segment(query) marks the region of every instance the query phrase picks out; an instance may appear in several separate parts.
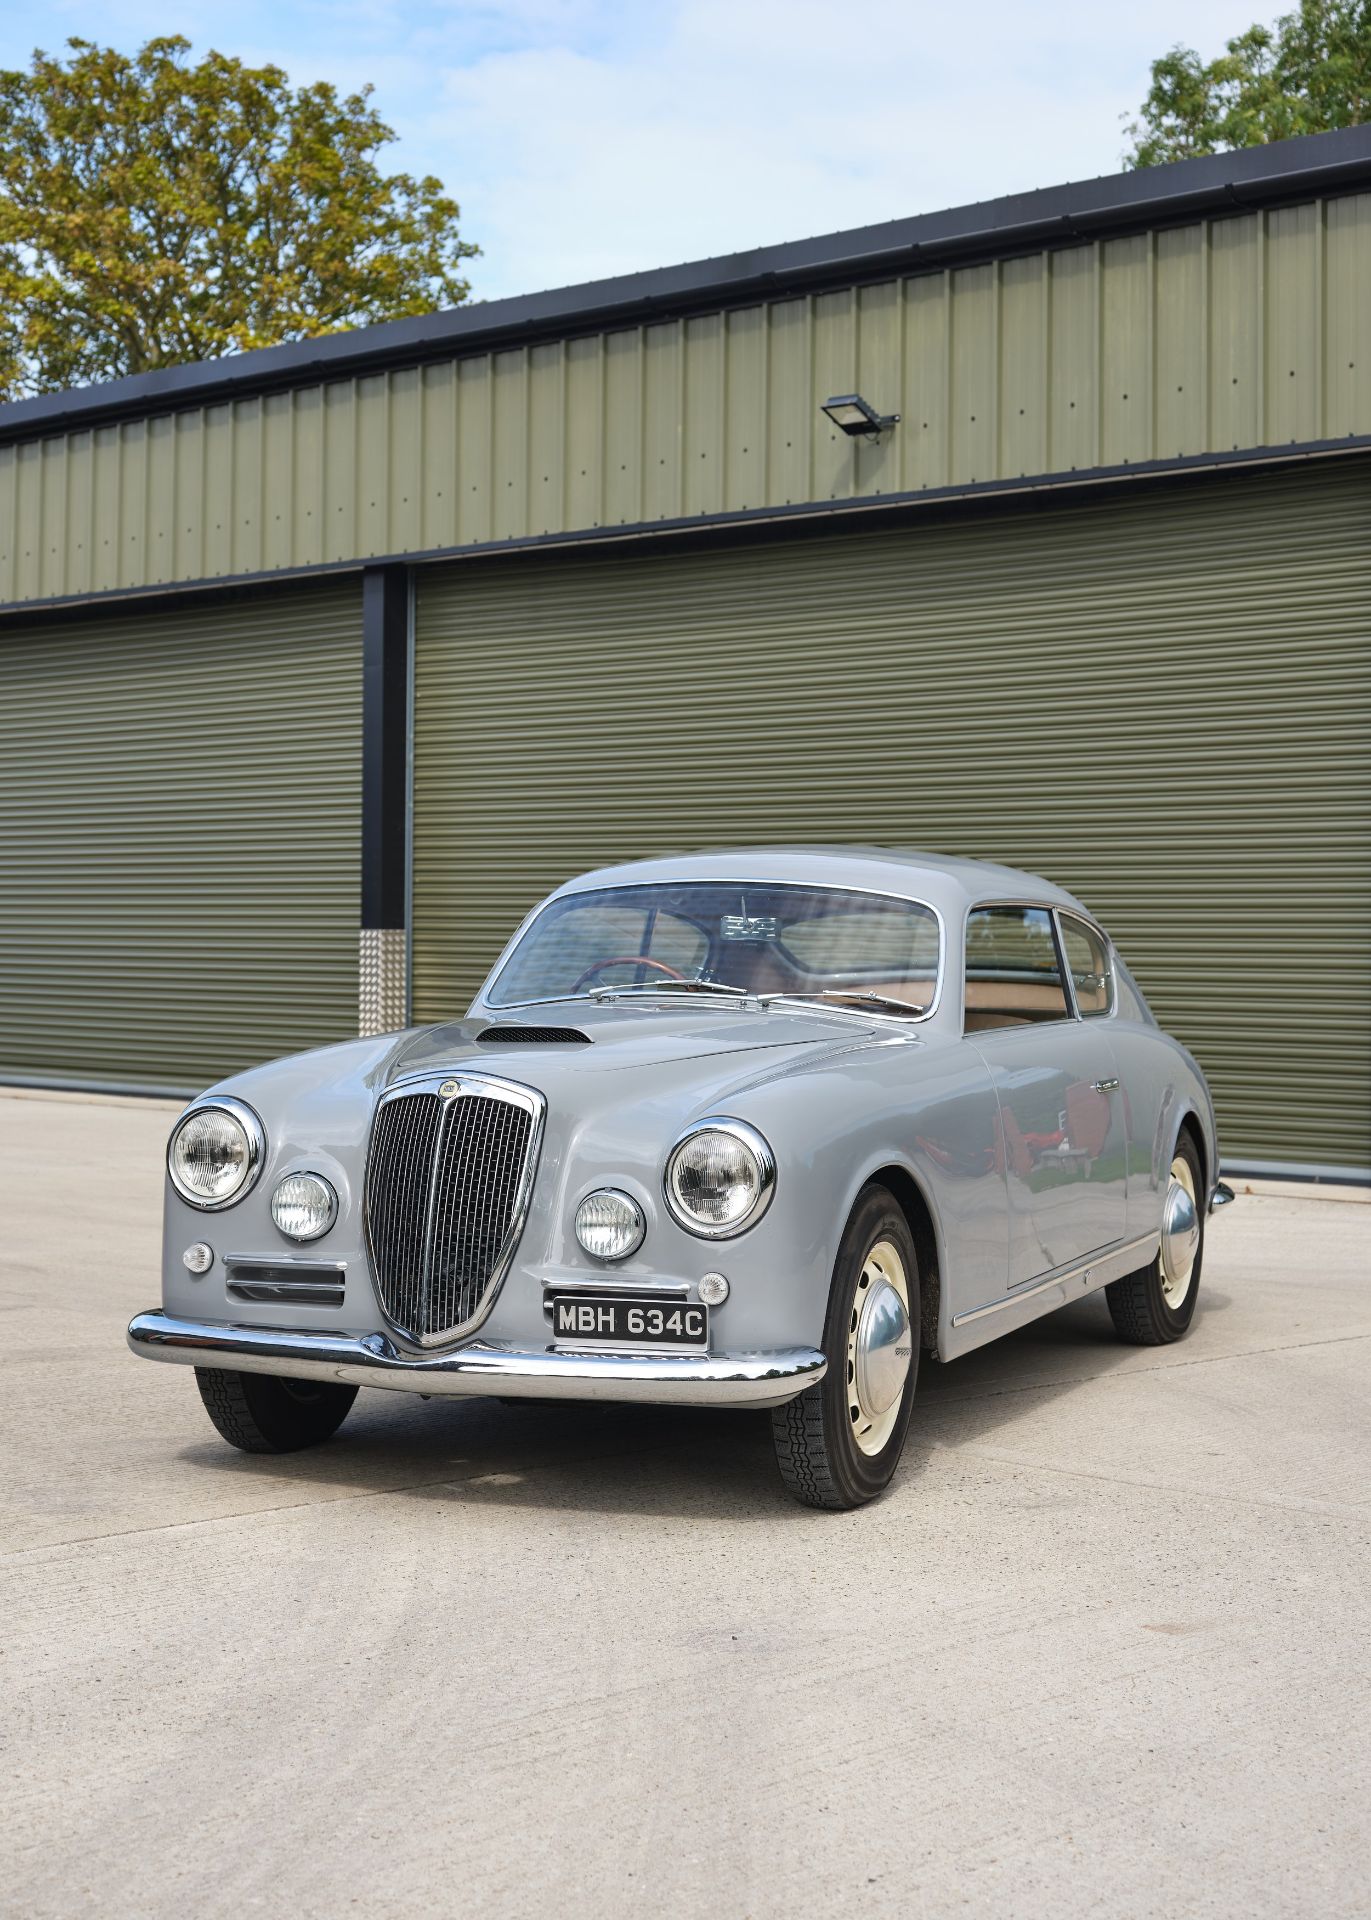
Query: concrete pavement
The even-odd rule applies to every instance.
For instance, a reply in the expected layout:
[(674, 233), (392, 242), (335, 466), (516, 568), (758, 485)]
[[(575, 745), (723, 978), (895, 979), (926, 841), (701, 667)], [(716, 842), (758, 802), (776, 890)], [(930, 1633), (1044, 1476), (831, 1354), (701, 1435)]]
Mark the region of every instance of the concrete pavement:
[(188, 1371), (136, 1362), (123, 1346), (124, 1322), (156, 1297), (162, 1147), (173, 1109), (143, 1103), (0, 1097), (0, 1446), (2, 1450), (0, 1911), (17, 1916), (464, 1915), (750, 1915), (1354, 1916), (1371, 1908), (1371, 1555), (1371, 1207), (1248, 1197), (1212, 1223), (1201, 1314), (1188, 1341), (1157, 1353), (1118, 1345), (1098, 1298), (924, 1377), (907, 1459), (889, 1496), (861, 1514), (828, 1517), (792, 1506), (776, 1482), (764, 1416), (452, 1403), (365, 1392), (334, 1444), (280, 1461), (237, 1456), (209, 1428)]

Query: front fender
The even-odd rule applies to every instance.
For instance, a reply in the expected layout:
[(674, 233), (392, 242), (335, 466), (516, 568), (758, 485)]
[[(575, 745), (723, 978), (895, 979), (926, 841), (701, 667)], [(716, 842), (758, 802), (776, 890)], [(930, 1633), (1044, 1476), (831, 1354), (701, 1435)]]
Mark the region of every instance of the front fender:
[(994, 1145), (996, 1103), (989, 1071), (972, 1048), (904, 1042), (828, 1060), (805, 1073), (758, 1088), (730, 1109), (765, 1133), (779, 1160), (776, 1200), (753, 1236), (761, 1243), (775, 1223), (801, 1257), (795, 1337), (816, 1345), (821, 1342), (834, 1263), (845, 1226), (863, 1186), (892, 1172), (907, 1182), (926, 1210), (937, 1264), (940, 1351), (953, 1313), (1002, 1292), (1007, 1272), (1008, 1195)]

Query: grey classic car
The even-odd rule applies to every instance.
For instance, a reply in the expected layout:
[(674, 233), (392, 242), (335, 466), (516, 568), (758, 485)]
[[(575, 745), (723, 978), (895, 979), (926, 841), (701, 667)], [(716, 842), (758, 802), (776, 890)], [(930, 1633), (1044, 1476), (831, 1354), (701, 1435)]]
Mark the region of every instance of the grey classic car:
[(1157, 1025), (1109, 938), (1075, 898), (1039, 878), (994, 864), (879, 850), (781, 849), (674, 857), (598, 871), (565, 885), (528, 916), (462, 1020), (336, 1045), (239, 1074), (192, 1102), (168, 1145), (162, 1308), (135, 1317), (128, 1336), (136, 1354), (193, 1365), (208, 1414), (226, 1440), (250, 1452), (283, 1452), (327, 1439), (364, 1386), (435, 1395), (606, 1400), (770, 1409), (780, 1476), (798, 1500), (827, 1509), (860, 1505), (890, 1482), (910, 1424), (921, 1352), (943, 1363), (1097, 1288), (1124, 1340), (1153, 1345), (1181, 1338), (1195, 1314), (1206, 1214), (1223, 1201), (1212, 1102), (1197, 1062)]

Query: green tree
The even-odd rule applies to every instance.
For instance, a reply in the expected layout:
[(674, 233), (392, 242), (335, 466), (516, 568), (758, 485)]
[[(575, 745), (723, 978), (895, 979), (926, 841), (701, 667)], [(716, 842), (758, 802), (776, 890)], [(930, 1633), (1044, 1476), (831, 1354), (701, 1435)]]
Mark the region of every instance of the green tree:
[(1195, 51), (1178, 45), (1151, 65), (1152, 84), (1139, 119), (1126, 128), (1134, 143), (1126, 164), (1137, 168), (1371, 121), (1371, 0), (1303, 0), (1296, 10), (1279, 18), (1273, 29), (1257, 24), (1228, 42), (1226, 54), (1206, 64)]
[(369, 104), (370, 88), (342, 97), (326, 83), (294, 88), (277, 67), (254, 68), (214, 52), (192, 65), (189, 42), (180, 36), (152, 39), (131, 57), (72, 38), (65, 59), (35, 52), (29, 71), (0, 71), (0, 400), (438, 309), (462, 301), (470, 290), (461, 263), (479, 250), (458, 237), (459, 208), (435, 178), (383, 173), (375, 157), (395, 137)]

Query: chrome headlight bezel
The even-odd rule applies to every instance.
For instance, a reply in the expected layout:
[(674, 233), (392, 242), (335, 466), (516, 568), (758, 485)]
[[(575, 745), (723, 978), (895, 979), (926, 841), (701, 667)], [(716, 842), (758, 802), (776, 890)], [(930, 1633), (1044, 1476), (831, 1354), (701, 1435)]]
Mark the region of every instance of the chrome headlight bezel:
[[(338, 1190), (330, 1180), (312, 1169), (299, 1169), (281, 1174), (272, 1192), (270, 1206), (273, 1223), (282, 1236), (293, 1244), (308, 1244), (321, 1238), (330, 1231), (337, 1221), (339, 1210)], [(324, 1211), (322, 1223), (305, 1232), (295, 1232), (284, 1224), (278, 1213), (282, 1192), (292, 1182), (313, 1182), (323, 1191)]]
[[(732, 1239), (754, 1227), (766, 1213), (774, 1196), (777, 1176), (776, 1160), (769, 1143), (757, 1129), (746, 1122), (723, 1116), (709, 1116), (694, 1123), (674, 1143), (667, 1157), (663, 1175), (663, 1194), (669, 1211), (678, 1224), (693, 1236), (713, 1241)], [(721, 1133), (729, 1136), (744, 1148), (755, 1164), (757, 1181), (755, 1197), (748, 1211), (738, 1219), (720, 1224), (712, 1224), (697, 1218), (685, 1205), (677, 1189), (675, 1174), (682, 1152), (704, 1133)]]
[[(247, 1104), (231, 1096), (215, 1096), (192, 1102), (178, 1118), (169, 1138), (166, 1153), (167, 1172), (173, 1187), (180, 1198), (200, 1212), (218, 1212), (240, 1203), (256, 1184), (262, 1172), (266, 1156), (266, 1135), (261, 1120)], [(179, 1173), (175, 1158), (176, 1143), (187, 1124), (198, 1115), (213, 1111), (224, 1114), (240, 1128), (245, 1140), (246, 1170), (243, 1178), (233, 1192), (221, 1198), (207, 1198), (188, 1187)]]
[[(573, 1218), (573, 1230), (578, 1244), (587, 1257), (599, 1263), (616, 1264), (630, 1257), (640, 1249), (646, 1237), (647, 1223), (644, 1209), (634, 1197), (622, 1189), (601, 1185), (585, 1194), (578, 1203)], [(582, 1215), (589, 1204), (598, 1200), (610, 1200), (623, 1204), (630, 1225), (631, 1238), (615, 1251), (601, 1251), (587, 1244)]]

